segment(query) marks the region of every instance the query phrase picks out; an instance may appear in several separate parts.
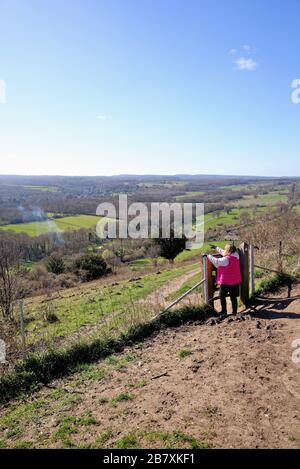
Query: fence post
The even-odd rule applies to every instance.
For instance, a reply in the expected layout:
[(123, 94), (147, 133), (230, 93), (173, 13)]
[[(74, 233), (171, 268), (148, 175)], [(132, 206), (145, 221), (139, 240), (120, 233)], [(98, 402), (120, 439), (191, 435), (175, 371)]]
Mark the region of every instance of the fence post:
[(21, 338), (23, 359), (26, 358), (26, 340), (25, 336), (24, 317), (24, 306), (23, 301), (22, 299), (19, 303), (19, 308), (20, 326)]
[(279, 245), (278, 262), (278, 269), (281, 273), (283, 269), (282, 256), (282, 241), (280, 241)]
[(250, 251), (249, 262), (250, 260), (249, 265), (250, 283), (250, 296), (253, 296), (255, 292), (254, 270), (254, 248), (253, 244), (250, 244), (250, 248), (249, 253)]
[(204, 303), (210, 306), (213, 306), (213, 292), (214, 294), (213, 285), (213, 278), (212, 274), (213, 270), (213, 265), (208, 260), (207, 254), (202, 255), (203, 263), (203, 276), (205, 281), (204, 284)]
[(239, 247), (240, 259), (241, 270), (242, 282), (240, 288), (240, 296), (241, 300), (245, 306), (249, 306), (249, 246), (247, 243), (243, 242)]
[(203, 285), (203, 289), (204, 303), (207, 304), (208, 302), (208, 287), (207, 280), (208, 276), (207, 267), (207, 256), (205, 253), (202, 257), (203, 273), (204, 284)]

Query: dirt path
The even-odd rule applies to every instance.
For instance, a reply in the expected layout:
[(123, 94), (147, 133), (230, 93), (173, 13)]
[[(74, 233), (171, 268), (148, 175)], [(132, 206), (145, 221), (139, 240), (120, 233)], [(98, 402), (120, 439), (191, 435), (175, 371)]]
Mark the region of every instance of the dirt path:
[(149, 295), (144, 299), (140, 301), (145, 303), (152, 304), (152, 306), (159, 312), (171, 302), (168, 300), (168, 296), (175, 292), (186, 282), (192, 277), (199, 273), (199, 282), (201, 279), (201, 271), (199, 267), (190, 271), (168, 282), (162, 287)]
[[(294, 299), (284, 301), (285, 291), (260, 301), (252, 314), (247, 313), (234, 319), (230, 317), (219, 324), (192, 324), (173, 329), (167, 329), (142, 344), (128, 349), (113, 360), (93, 365), (93, 375), (87, 376), (79, 372), (68, 379), (55, 382), (56, 390), (65, 390), (65, 398), (77, 396), (73, 403), (59, 411), (50, 400), (52, 391), (45, 389), (34, 396), (29, 403), (47, 401), (47, 413), (35, 414), (35, 420), (24, 424), (27, 438), (35, 446), (47, 446), (138, 447), (203, 446), (230, 448), (300, 448), (300, 363), (292, 362), (292, 342), (300, 337), (300, 285), (291, 292)], [(68, 440), (58, 437), (62, 416), (71, 415), (75, 423)], [(89, 425), (77, 424), (88, 411), (94, 420), (94, 424)], [(8, 443), (14, 445), (14, 437)], [(7, 410), (3, 409), (0, 414), (4, 415)], [(5, 430), (2, 437), (8, 437)], [(98, 376), (101, 369), (104, 375)]]

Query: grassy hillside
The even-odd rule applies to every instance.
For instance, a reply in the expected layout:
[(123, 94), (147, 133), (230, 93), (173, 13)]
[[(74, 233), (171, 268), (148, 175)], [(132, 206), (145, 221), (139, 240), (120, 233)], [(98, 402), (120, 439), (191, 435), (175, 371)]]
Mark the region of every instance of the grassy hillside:
[[(65, 337), (78, 331), (81, 327), (94, 324), (103, 319), (113, 312), (117, 312), (120, 317), (126, 318), (130, 311), (134, 314), (135, 303), (161, 287), (171, 280), (199, 266), (198, 262), (196, 263), (164, 270), (158, 273), (153, 273), (145, 275), (135, 280), (125, 280), (109, 284), (105, 281), (96, 282), (90, 285), (68, 290), (69, 291), (63, 291), (53, 299), (45, 298), (38, 298), (30, 299), (26, 302), (25, 307), (27, 319), (27, 328), (28, 342), (33, 343), (45, 338), (51, 340), (50, 338)], [(57, 318), (56, 322), (50, 323), (45, 320), (45, 314), (50, 308)], [(137, 309), (143, 309), (138, 306)]]

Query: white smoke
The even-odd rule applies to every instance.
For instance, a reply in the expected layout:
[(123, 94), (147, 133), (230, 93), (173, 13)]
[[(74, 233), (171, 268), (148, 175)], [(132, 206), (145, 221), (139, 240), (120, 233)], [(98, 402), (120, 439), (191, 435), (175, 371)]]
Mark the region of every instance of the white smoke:
[[(60, 245), (64, 243), (63, 234), (62, 230), (58, 227), (53, 218), (48, 216), (48, 214), (44, 212), (44, 210), (39, 207), (25, 208), (19, 204), (18, 209), (22, 217), (22, 221), (25, 223), (32, 222), (46, 222), (48, 229), (48, 233), (54, 234), (54, 240), (55, 244)], [(38, 227), (37, 229), (37, 235), (38, 233)]]

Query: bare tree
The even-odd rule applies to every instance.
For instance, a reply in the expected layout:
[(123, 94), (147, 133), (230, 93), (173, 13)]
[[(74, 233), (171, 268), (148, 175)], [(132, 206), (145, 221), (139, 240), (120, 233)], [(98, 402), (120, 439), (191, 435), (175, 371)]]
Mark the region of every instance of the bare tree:
[(0, 237), (0, 309), (4, 318), (11, 318), (14, 303), (17, 298), (18, 290), (18, 278), (19, 264), (21, 256), (21, 247), (15, 240), (8, 235)]
[(153, 243), (147, 250), (146, 255), (150, 258), (152, 259), (153, 266), (156, 267), (158, 263), (158, 258), (160, 254), (161, 250), (159, 245), (154, 245)]

